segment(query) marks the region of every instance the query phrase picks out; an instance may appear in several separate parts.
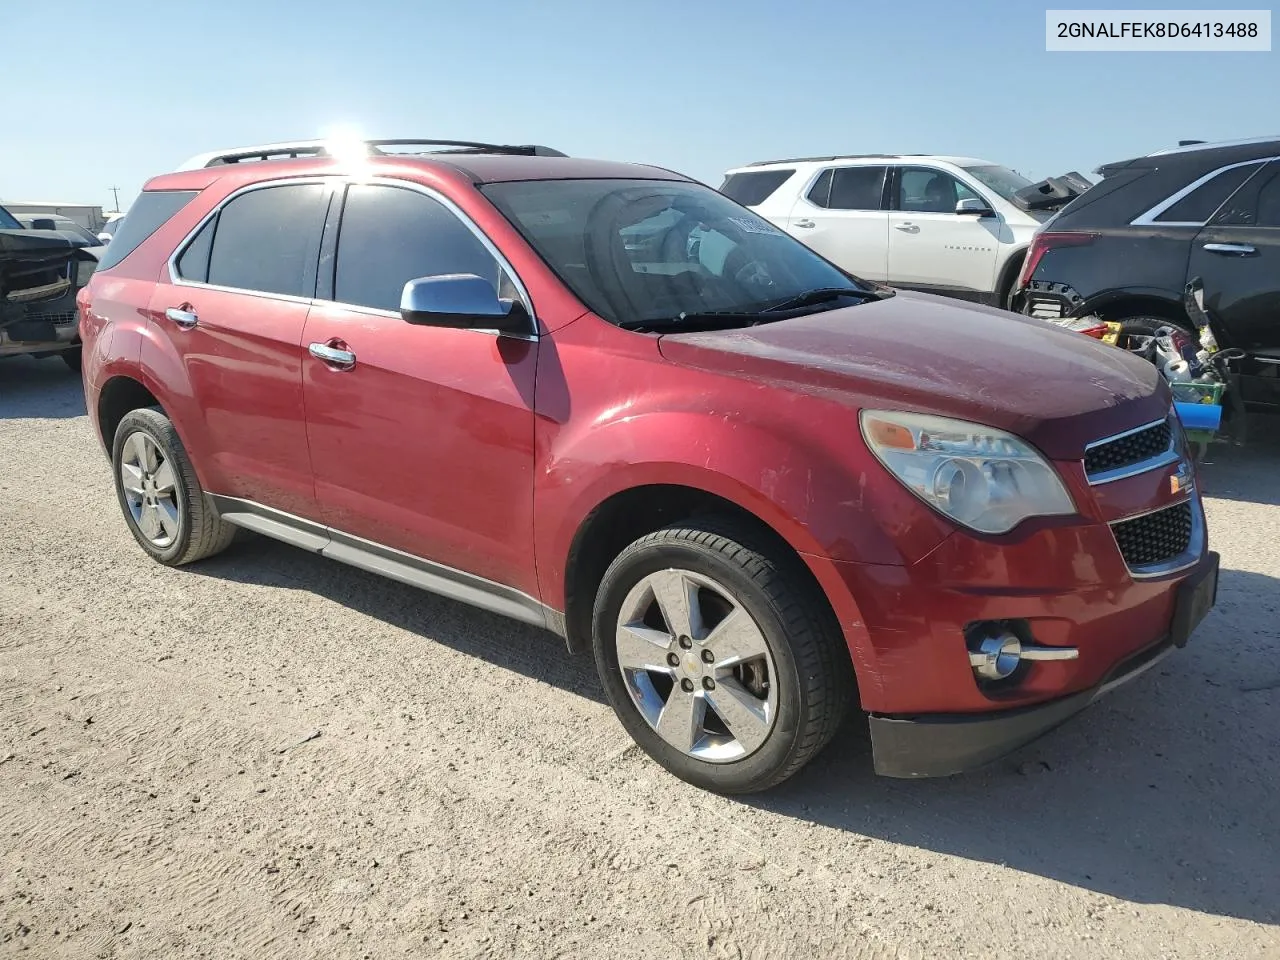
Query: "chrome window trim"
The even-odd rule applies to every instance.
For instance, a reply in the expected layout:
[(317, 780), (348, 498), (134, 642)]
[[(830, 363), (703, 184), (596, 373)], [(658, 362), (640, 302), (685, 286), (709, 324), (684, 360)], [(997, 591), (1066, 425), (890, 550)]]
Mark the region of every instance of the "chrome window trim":
[(1132, 226), (1183, 226), (1202, 227), (1211, 220), (1228, 200), (1252, 178), (1257, 172), (1248, 177), (1203, 221), (1156, 221), (1156, 217), (1200, 187), (1225, 171), (1235, 168), (1257, 164), (1259, 168), (1280, 157), (1257, 158), (1224, 165), (1208, 172), (1133, 219), (1128, 224)]
[(1193, 567), (1200, 562), (1206, 546), (1207, 528), (1202, 505), (1196, 487), (1191, 485), (1188, 497), (1154, 508), (1111, 521), (1107, 524), (1119, 553), (1120, 548), (1113, 529), (1117, 525), (1190, 503), (1192, 527), (1187, 549), (1175, 557), (1160, 563), (1131, 567), (1125, 559), (1125, 565), (1132, 577), (1137, 580), (1148, 580), (1172, 575)]
[[(1167, 466), (1179, 461), (1181, 457), (1178, 447), (1176, 430), (1171, 422), (1172, 413), (1159, 419), (1086, 444), (1085, 450), (1086, 456), (1081, 458), (1081, 466), (1089, 486), (1097, 486), (1131, 477)], [(1088, 451), (1159, 426), (1165, 423), (1170, 423), (1170, 441), (1167, 449), (1149, 459), (1090, 476), (1085, 466)]]
[(216, 204), (177, 245), (166, 262), (170, 283), (175, 286), (193, 287), (318, 306), (333, 305), (363, 313), (400, 318), (399, 313), (333, 299), (299, 296), (213, 284), (183, 278), (178, 272), (177, 261), (204, 226), (234, 199), (255, 190), (286, 185), (322, 184), (331, 188), (330, 193), (354, 184), (386, 186), (414, 191), (440, 203), (474, 235), (509, 275), (529, 315), (532, 330), (522, 333), (503, 333), (492, 328), (451, 328), (498, 336), (534, 341), (540, 338), (540, 326), (527, 288), (510, 262), (474, 221), (453, 201), (435, 189), (400, 178), (372, 175), (337, 174), (279, 177), (248, 184), (233, 191)]

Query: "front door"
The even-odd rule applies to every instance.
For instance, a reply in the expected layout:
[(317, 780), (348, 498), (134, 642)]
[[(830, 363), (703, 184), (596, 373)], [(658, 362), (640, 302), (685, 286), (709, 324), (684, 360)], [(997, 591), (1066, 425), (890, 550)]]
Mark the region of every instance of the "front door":
[(889, 214), (883, 209), (884, 183), (887, 169), (884, 165), (860, 166), (828, 167), (817, 178), (802, 197), (795, 202), (785, 225), (787, 231), (812, 249), (846, 271), (864, 279), (880, 282), (886, 279)]
[(492, 279), (501, 297), (520, 296), (507, 271), (468, 223), (442, 199), (416, 187), (377, 182), (350, 185), (342, 208), (332, 280), (322, 276), (319, 300), (305, 324), (304, 349), (328, 347), (354, 356), (351, 364), (307, 356), (303, 384), (316, 491), (326, 523), (336, 531), (537, 595), (532, 561), (534, 433), (533, 397), (537, 339), (500, 336), (490, 332), (411, 325), (398, 312), (403, 285), (415, 278), (466, 272)]
[(197, 462), (207, 465), (210, 493), (246, 499), (308, 519), (318, 520), (307, 443), (302, 393), (303, 329), (314, 290), (321, 234), (329, 200), (329, 187), (317, 182), (278, 182), (233, 196), (181, 249), (176, 260), (177, 278), (158, 283), (151, 302), (157, 337), (144, 343), (142, 361), (152, 369), (179, 363), (183, 369), (161, 374), (167, 382), (188, 384), (172, 398), (178, 420), (189, 427), (190, 441), (200, 448)]
[(888, 224), (888, 281), (894, 285), (973, 300), (985, 300), (994, 289), (996, 264), (1002, 222), (999, 217), (955, 213), (957, 201), (980, 197), (969, 187), (944, 170), (919, 166), (904, 166), (897, 169)]

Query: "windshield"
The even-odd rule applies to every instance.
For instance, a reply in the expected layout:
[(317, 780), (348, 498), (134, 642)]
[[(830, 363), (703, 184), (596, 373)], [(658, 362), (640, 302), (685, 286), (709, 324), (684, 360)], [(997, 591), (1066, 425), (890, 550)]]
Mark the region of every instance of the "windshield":
[(650, 180), (583, 179), (491, 183), (480, 187), (573, 292), (600, 317), (627, 327), (689, 315), (724, 314), (758, 314), (818, 290), (840, 289), (869, 295), (875, 288), (846, 274), (773, 225), (715, 191), (696, 183)]
[(5, 207), (0, 207), (0, 229), (22, 229), (22, 225)]
[(975, 165), (962, 168), (980, 182), (998, 194), (1004, 199), (1012, 202), (1014, 193), (1019, 190), (1031, 185), (1032, 181), (1012, 170), (1006, 167), (998, 165)]

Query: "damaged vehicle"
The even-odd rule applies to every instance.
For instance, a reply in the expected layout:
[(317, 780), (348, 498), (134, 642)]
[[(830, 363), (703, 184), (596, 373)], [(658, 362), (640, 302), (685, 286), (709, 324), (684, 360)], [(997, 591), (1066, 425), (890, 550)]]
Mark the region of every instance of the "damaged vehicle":
[(1216, 142), (1193, 142), (1098, 167), (1101, 182), (1055, 214), (1036, 235), (1014, 298), (1014, 308), (1030, 316), (1096, 336), (1149, 357), (1172, 383), (1221, 383), (1236, 439), (1243, 439), (1244, 412), (1280, 413), (1280, 136)]
[(944, 295), (1006, 308), (1033, 235), (1049, 216), (1092, 185), (1076, 171), (1035, 183), (1007, 167), (982, 159), (946, 156), (876, 155), (814, 157), (754, 163), (728, 171), (719, 191), (757, 213), (842, 268), (865, 279), (895, 287)]
[(79, 230), (62, 229), (55, 218), (32, 217), (30, 228), (4, 208), (0, 206), (0, 358), (27, 355), (38, 358), (60, 356), (71, 370), (80, 371), (81, 357), (76, 296), (97, 267), (104, 245)]
[(982, 766), (1047, 732), (1188, 643), (1215, 602), (1218, 569), (1191, 460), (1167, 384), (1144, 359), (1003, 309), (868, 284), (710, 187), (661, 168), (567, 157), (543, 147), (430, 140), (229, 147), (149, 179), (80, 299), (87, 415), (110, 466), (121, 526), (156, 563), (175, 568), (218, 554), (241, 528), (555, 632), (572, 652), (593, 654), (605, 696), (626, 732), (665, 770), (725, 794), (764, 790), (796, 774), (839, 734), (851, 708), (867, 714), (876, 772), (895, 777), (943, 776)]

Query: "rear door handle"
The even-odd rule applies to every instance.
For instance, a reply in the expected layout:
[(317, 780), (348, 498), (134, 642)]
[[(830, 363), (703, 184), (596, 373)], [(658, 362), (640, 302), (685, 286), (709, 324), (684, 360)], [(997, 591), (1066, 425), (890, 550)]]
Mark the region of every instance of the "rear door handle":
[(919, 231), (919, 227), (911, 222), (902, 222), (894, 225), (896, 229), (904, 232), (915, 233)]
[(198, 317), (196, 313), (177, 308), (168, 308), (165, 312), (166, 318), (182, 327), (188, 329), (197, 325), (198, 321)]
[(1210, 243), (1203, 244), (1203, 249), (1207, 251), (1224, 255), (1246, 256), (1255, 254), (1257, 249), (1253, 246), (1248, 244), (1216, 243)]
[(798, 228), (812, 228), (816, 226), (815, 222), (810, 219), (804, 219), (795, 221), (794, 226)]
[(311, 355), (340, 370), (350, 369), (355, 365), (356, 359), (354, 352), (324, 343), (313, 343), (309, 344), (308, 350)]

